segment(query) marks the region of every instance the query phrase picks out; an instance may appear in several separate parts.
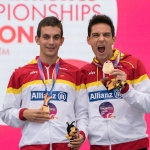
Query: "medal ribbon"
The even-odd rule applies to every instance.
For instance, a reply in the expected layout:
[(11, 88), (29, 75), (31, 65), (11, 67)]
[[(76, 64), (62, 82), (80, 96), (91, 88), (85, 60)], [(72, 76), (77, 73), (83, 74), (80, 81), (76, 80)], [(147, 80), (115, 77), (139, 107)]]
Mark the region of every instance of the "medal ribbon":
[(59, 57), (56, 61), (55, 68), (53, 69), (52, 76), (52, 86), (50, 90), (50, 94), (49, 96), (48, 91), (46, 86), (46, 82), (43, 69), (40, 58), (38, 58), (37, 62), (38, 60), (38, 67), (40, 75), (40, 77), (45, 87), (45, 90), (46, 92), (44, 96), (44, 105), (48, 105), (49, 100), (52, 98), (52, 93), (56, 80), (58, 74), (59, 64), (60, 66), (59, 59), (60, 59)]
[(118, 66), (121, 56), (121, 53), (120, 50), (114, 62), (114, 66)]

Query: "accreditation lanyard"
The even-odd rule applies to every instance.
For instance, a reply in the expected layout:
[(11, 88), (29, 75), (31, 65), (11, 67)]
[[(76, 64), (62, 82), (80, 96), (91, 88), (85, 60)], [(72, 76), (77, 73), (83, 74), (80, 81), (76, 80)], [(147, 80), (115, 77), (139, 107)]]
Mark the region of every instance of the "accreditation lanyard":
[(40, 77), (45, 87), (44, 103), (44, 105), (48, 105), (49, 100), (52, 98), (52, 94), (53, 90), (56, 80), (58, 74), (59, 64), (60, 66), (59, 59), (60, 59), (59, 57), (56, 61), (55, 68), (53, 69), (52, 76), (52, 86), (49, 92), (49, 94), (47, 89), (45, 77), (42, 65), (40, 58), (38, 58), (38, 67), (40, 75)]

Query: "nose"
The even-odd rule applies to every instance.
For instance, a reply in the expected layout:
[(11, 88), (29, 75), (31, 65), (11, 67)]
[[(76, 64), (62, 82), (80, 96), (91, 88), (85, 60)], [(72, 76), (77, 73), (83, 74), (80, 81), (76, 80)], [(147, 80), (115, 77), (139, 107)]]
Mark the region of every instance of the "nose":
[(104, 41), (104, 37), (103, 34), (100, 34), (99, 39), (99, 41), (103, 42)]
[(51, 36), (51, 39), (50, 37), (48, 43), (50, 44), (54, 44), (54, 40)]

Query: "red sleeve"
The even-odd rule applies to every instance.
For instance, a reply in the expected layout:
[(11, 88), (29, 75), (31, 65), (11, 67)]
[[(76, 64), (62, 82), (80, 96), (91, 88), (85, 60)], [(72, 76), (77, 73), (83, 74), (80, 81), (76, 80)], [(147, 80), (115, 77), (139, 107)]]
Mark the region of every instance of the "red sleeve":
[(23, 117), (23, 114), (24, 110), (28, 109), (26, 108), (22, 108), (19, 113), (19, 116), (20, 120), (25, 121), (27, 119)]
[(82, 130), (78, 132), (84, 137), (85, 140), (85, 134)]

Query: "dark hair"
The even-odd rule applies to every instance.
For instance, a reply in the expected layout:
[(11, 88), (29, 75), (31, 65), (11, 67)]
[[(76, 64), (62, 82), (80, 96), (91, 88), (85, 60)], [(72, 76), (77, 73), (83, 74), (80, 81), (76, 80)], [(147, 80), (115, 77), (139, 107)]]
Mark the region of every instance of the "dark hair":
[(111, 19), (109, 19), (111, 18), (105, 15), (92, 15), (94, 16), (90, 19), (88, 27), (88, 35), (89, 37), (91, 33), (91, 29), (93, 25), (101, 23), (104, 23), (110, 26), (112, 34), (112, 37), (114, 37), (115, 33), (115, 31), (113, 23)]
[(45, 17), (44, 19), (39, 22), (37, 30), (37, 36), (40, 37), (41, 33), (41, 28), (46, 26), (50, 26), (55, 27), (56, 26), (61, 29), (61, 38), (63, 35), (63, 29), (62, 24), (60, 20), (53, 16), (48, 16), (50, 17)]

